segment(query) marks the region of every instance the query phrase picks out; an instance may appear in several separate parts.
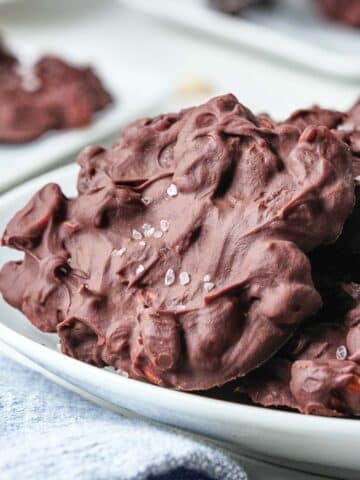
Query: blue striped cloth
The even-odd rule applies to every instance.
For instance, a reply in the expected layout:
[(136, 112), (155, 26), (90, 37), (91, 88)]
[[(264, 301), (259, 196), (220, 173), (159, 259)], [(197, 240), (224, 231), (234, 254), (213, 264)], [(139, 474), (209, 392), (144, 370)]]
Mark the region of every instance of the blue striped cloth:
[(189, 436), (148, 424), (144, 421), (129, 419), (103, 409), (49, 381), (37, 373), (22, 367), (0, 354), (0, 480), (48, 480), (96, 480), (100, 479), (145, 480), (246, 480), (247, 476), (241, 467), (222, 452)]

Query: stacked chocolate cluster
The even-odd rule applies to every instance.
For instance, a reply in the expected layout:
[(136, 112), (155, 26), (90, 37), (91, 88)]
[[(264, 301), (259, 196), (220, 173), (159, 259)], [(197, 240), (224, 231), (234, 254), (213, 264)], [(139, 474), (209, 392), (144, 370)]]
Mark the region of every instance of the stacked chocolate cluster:
[(0, 274), (0, 289), (6, 301), (23, 312), (35, 326), (46, 332), (58, 332), (63, 353), (94, 365), (114, 367), (137, 379), (180, 390), (204, 391), (230, 385), (235, 395), (265, 406), (286, 407), (308, 413), (335, 415), (360, 415), (360, 293), (359, 256), (360, 208), (356, 188), (357, 164), (360, 158), (360, 133), (359, 104), (347, 113), (314, 108), (297, 112), (280, 124), (265, 115), (256, 116), (232, 95), (223, 95), (195, 108), (134, 122), (124, 130), (113, 148), (89, 147), (79, 155), (78, 196), (67, 199), (56, 184), (45, 185), (9, 223), (3, 236), (3, 245), (24, 251), (24, 261), (6, 263)]

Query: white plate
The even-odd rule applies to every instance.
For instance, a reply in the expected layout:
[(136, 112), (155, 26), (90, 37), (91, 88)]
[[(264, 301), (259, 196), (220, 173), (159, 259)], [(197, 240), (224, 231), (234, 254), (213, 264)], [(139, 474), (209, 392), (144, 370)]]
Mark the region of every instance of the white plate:
[[(67, 157), (77, 152), (86, 145), (98, 142), (108, 136), (119, 132), (121, 127), (130, 121), (140, 116), (146, 116), (159, 103), (170, 94), (170, 81), (145, 70), (130, 68), (121, 68), (108, 64), (99, 69), (99, 74), (104, 84), (112, 94), (114, 98), (114, 104), (97, 114), (92, 124), (84, 128), (65, 131), (55, 131), (44, 135), (35, 141), (22, 145), (0, 145), (0, 192), (5, 191), (24, 180), (50, 169), (61, 162)], [(144, 89), (144, 78), (149, 79)]]
[[(24, 317), (1, 300), (0, 305), (0, 339), (5, 343), (45, 370), (89, 393), (119, 407), (156, 420), (204, 434), (226, 443), (233, 449), (241, 449), (263, 457), (270, 457), (280, 462), (311, 464), (303, 467), (315, 471), (324, 469), (334, 475), (336, 470), (341, 473), (341, 478), (359, 478), (360, 464), (359, 450), (360, 446), (360, 423), (355, 420), (325, 418), (271, 410), (227, 402), (174, 391), (126, 378), (105, 370), (96, 368), (63, 355), (57, 351), (57, 340), (55, 335), (42, 333), (33, 328)], [(0, 230), (3, 231), (6, 223), (19, 208), (23, 206), (36, 190), (48, 182), (57, 181), (67, 195), (74, 195), (77, 167), (73, 165), (59, 169), (33, 180), (2, 196), (0, 200)], [(3, 248), (0, 252), (0, 263), (18, 257), (13, 251)]]
[(360, 79), (360, 34), (358, 30), (338, 25), (321, 17), (309, 0), (279, 0), (276, 8), (250, 11), (246, 12), (243, 17), (232, 16), (223, 14), (208, 7), (207, 0), (119, 0), (123, 3), (147, 13), (216, 36), (221, 39), (230, 41), (242, 46), (250, 47), (308, 68), (318, 70), (331, 75), (349, 79)]

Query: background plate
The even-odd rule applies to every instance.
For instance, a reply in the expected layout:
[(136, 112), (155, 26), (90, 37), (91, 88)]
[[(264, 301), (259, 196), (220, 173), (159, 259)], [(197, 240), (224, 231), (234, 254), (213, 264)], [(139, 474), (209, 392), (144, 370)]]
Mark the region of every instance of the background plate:
[(126, 36), (119, 22), (122, 12), (117, 3), (99, 2), (95, 0), (72, 0), (68, 2), (49, 2), (45, 0), (28, 0), (21, 2), (13, 2), (0, 7), (0, 32), (9, 48), (24, 61), (30, 63), (36, 61), (41, 55), (53, 54), (79, 65), (91, 65), (114, 97), (114, 103), (96, 115), (92, 124), (84, 128), (50, 132), (32, 142), (22, 145), (0, 145), (0, 193), (23, 181), (62, 163), (70, 161), (72, 155), (88, 144), (96, 143), (105, 139), (114, 139), (121, 126), (138, 117), (147, 115), (162, 101), (166, 99), (173, 88), (175, 76), (173, 71), (160, 72), (152, 68), (151, 64), (145, 65), (134, 56), (128, 58), (119, 52), (126, 49)]
[(318, 70), (324, 73), (348, 79), (360, 79), (360, 30), (348, 28), (322, 18), (309, 0), (278, 0), (277, 6), (272, 9), (265, 9), (251, 10), (240, 17), (222, 14), (208, 7), (207, 0), (151, 0), (118, 0), (130, 7), (135, 8), (147, 13), (215, 36), (221, 39), (231, 41), (238, 45), (252, 48), (313, 70)]
[[(45, 334), (38, 331), (18, 312), (0, 300), (0, 339), (43, 369), (86, 392), (117, 406), (152, 419), (206, 435), (225, 443), (232, 450), (240, 449), (262, 457), (271, 457), (273, 461), (284, 462), (292, 465), (300, 463), (302, 467), (315, 471), (327, 472), (333, 476), (337, 471), (341, 477), (357, 479), (360, 468), (360, 458), (358, 454), (360, 446), (360, 423), (356, 420), (307, 416), (243, 405), (170, 390), (126, 378), (104, 369), (99, 369), (65, 356), (57, 351), (57, 337), (53, 334)], [(57, 181), (67, 195), (74, 195), (77, 167), (73, 165), (54, 171), (25, 184), (0, 198), (0, 230), (3, 231), (5, 224), (18, 209), (23, 206), (36, 190), (48, 182)], [(0, 252), (0, 264), (16, 257), (16, 253), (4, 248)]]

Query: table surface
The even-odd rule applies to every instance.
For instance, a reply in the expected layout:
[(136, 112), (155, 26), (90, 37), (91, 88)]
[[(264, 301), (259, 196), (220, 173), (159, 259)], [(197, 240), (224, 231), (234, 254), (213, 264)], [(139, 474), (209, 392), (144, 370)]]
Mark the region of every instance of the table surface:
[[(234, 458), (245, 468), (250, 480), (325, 480), (330, 478), (328, 477), (307, 474), (299, 471), (295, 471), (251, 458), (247, 456), (232, 453), (231, 456)], [(118, 410), (111, 404), (109, 404), (101, 399), (93, 396), (88, 393), (77, 388), (58, 377), (50, 375), (25, 357), (12, 349), (0, 341), (0, 350), (1, 354), (19, 363), (27, 368), (31, 368), (48, 377), (65, 388), (72, 390), (88, 400), (93, 402), (102, 407), (116, 412)]]

